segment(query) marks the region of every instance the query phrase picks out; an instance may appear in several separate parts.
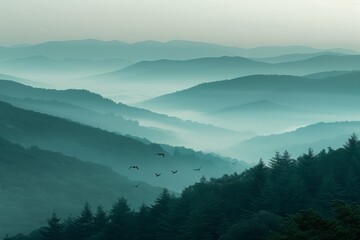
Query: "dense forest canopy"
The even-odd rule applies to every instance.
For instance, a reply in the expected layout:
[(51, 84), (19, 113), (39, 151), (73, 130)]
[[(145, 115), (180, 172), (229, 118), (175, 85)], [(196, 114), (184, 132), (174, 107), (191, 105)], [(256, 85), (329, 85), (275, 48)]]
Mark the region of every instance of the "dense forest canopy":
[(84, 239), (94, 240), (99, 239), (113, 240), (118, 239), (165, 239), (219, 239), (224, 240), (247, 239), (352, 239), (359, 239), (360, 207), (356, 202), (360, 202), (360, 142), (354, 133), (342, 147), (336, 150), (330, 148), (315, 154), (312, 149), (295, 159), (289, 152), (277, 153), (266, 163), (262, 160), (256, 165), (240, 174), (236, 173), (218, 178), (207, 179), (203, 177), (198, 183), (188, 187), (177, 197), (165, 189), (151, 206), (142, 205), (139, 209), (134, 210), (129, 207), (126, 199), (120, 197), (110, 209), (105, 209), (101, 206), (91, 206), (86, 203), (78, 216), (61, 219), (56, 215), (56, 211), (49, 214), (48, 225), (35, 230), (29, 235), (20, 235), (4, 238), (8, 240), (73, 239), (79, 240)]

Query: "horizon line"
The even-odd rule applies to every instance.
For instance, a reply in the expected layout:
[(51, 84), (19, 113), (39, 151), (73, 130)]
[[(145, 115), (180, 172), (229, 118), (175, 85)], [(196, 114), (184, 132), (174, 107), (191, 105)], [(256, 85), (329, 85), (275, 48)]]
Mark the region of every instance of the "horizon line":
[(299, 47), (310, 48), (316, 50), (350, 50), (360, 54), (360, 49), (349, 48), (339, 47), (334, 47), (326, 48), (316, 47), (309, 45), (294, 44), (284, 45), (259, 45), (251, 47), (244, 47), (224, 44), (213, 42), (201, 41), (191, 40), (179, 39), (165, 40), (167, 41), (156, 40), (148, 39), (150, 40), (132, 41), (134, 42), (128, 41), (124, 41), (116, 39), (110, 40), (106, 40), (94, 38), (82, 38), (80, 39), (56, 40), (49, 40), (32, 43), (27, 43), (27, 42), (11, 44), (0, 45), (0, 47), (5, 48), (24, 48), (34, 46), (42, 45), (47, 43), (62, 42), (71, 42), (92, 41), (96, 42), (109, 43), (113, 42), (120, 43), (130, 45), (145, 43), (156, 43), (165, 44), (173, 42), (184, 42), (198, 44), (206, 44), (239, 49), (249, 50), (266, 47), (277, 47), (282, 48), (295, 47)]

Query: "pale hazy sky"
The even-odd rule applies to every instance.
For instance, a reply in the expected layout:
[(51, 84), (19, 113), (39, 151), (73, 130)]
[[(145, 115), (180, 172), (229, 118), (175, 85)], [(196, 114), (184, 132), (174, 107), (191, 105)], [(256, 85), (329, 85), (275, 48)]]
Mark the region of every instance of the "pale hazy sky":
[(360, 51), (360, 0), (0, 0), (0, 45), (9, 45), (21, 43), (34, 43), (52, 40), (84, 39), (91, 38), (106, 40), (119, 40), (129, 42), (134, 42), (146, 40), (155, 40), (164, 41), (178, 39), (210, 42), (243, 47), (252, 47), (262, 45), (306, 45), (325, 48), (334, 47), (352, 48)]

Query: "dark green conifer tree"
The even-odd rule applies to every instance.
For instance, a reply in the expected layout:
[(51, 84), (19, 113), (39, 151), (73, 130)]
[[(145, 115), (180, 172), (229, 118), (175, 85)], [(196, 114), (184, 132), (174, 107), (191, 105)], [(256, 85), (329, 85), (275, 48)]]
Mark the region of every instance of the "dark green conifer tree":
[(93, 224), (94, 222), (93, 227), (94, 233), (97, 234), (103, 231), (105, 228), (109, 220), (109, 217), (108, 217), (106, 212), (102, 206), (100, 204), (97, 208), (96, 212), (93, 219), (94, 219)]
[(41, 231), (42, 239), (45, 240), (59, 240), (63, 239), (63, 234), (64, 226), (61, 222), (61, 218), (57, 217), (56, 213), (53, 213), (51, 217), (47, 220), (48, 226), (44, 227)]
[(139, 212), (135, 215), (134, 224), (134, 236), (136, 240), (150, 240), (154, 238), (154, 236), (152, 233), (151, 225), (150, 208), (144, 204), (143, 203), (139, 209)]
[(306, 153), (302, 155), (298, 158), (297, 165), (301, 179), (303, 182), (305, 190), (309, 198), (310, 197), (314, 197), (321, 182), (321, 179), (319, 175), (320, 175), (317, 167), (317, 157), (316, 155), (311, 148), (309, 148), (307, 153)]
[(93, 234), (94, 234), (94, 216), (89, 203), (87, 202), (86, 202), (79, 216), (75, 219), (73, 221), (70, 227), (71, 234), (70, 232), (70, 234), (72, 239), (77, 240), (82, 240), (87, 238)]
[(122, 198), (120, 198), (115, 203), (112, 208), (110, 212), (109, 218), (110, 220), (107, 228), (105, 231), (105, 237), (107, 240), (130, 239), (132, 239), (132, 232), (130, 228), (132, 221), (132, 213), (126, 199)]

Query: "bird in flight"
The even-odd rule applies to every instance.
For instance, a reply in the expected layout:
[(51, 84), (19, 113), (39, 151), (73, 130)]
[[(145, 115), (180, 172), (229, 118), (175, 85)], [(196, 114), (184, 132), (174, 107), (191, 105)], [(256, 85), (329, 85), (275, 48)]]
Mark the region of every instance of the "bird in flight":
[(237, 161), (235, 161), (232, 163), (233, 165), (237, 163)]
[(193, 169), (195, 171), (200, 171), (202, 167), (197, 168)]
[(172, 170), (172, 174), (175, 174), (179, 171), (177, 170), (173, 171)]
[(162, 174), (160, 173), (155, 173), (155, 176), (158, 177)]
[(135, 166), (131, 166), (130, 165), (129, 170), (131, 169), (134, 169), (139, 170), (139, 167), (134, 165)]
[(154, 154), (160, 156), (165, 157), (165, 154), (163, 153), (158, 153)]
[(140, 183), (136, 184), (138, 185), (134, 185), (131, 187), (137, 188), (142, 184)]

